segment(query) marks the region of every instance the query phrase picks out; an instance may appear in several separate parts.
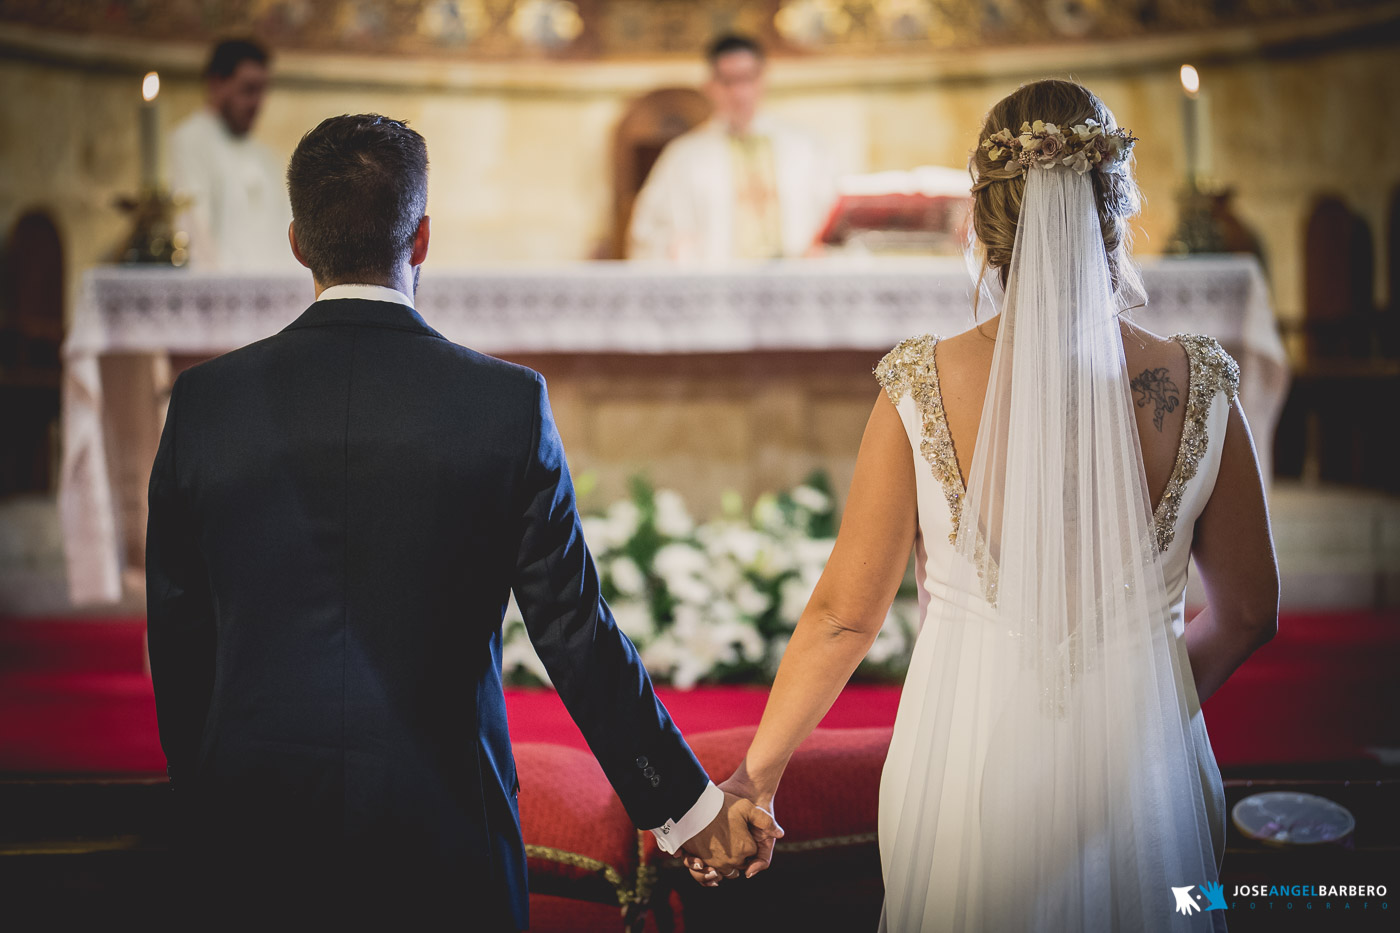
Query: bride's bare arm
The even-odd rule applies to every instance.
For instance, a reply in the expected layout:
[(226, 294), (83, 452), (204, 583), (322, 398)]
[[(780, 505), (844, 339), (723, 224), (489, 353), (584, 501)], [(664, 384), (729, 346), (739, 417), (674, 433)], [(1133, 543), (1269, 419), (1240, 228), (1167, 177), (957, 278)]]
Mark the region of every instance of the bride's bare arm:
[(1219, 472), (1211, 497), (1196, 526), (1192, 549), (1207, 595), (1208, 607), (1192, 619), (1186, 629), (1187, 649), (1198, 694), (1202, 702), (1215, 692), (1252, 652), (1272, 638), (1277, 629), (1279, 582), (1263, 485), (1249, 429), (1237, 402), (1232, 403)]
[(735, 778), (762, 806), (769, 806), (790, 756), (822, 719), (874, 641), (901, 582), (915, 538), (917, 511), (914, 465), (909, 443), (895, 406), (882, 394), (877, 400), (864, 433), (837, 540), (831, 556), (785, 652), (755, 738)]

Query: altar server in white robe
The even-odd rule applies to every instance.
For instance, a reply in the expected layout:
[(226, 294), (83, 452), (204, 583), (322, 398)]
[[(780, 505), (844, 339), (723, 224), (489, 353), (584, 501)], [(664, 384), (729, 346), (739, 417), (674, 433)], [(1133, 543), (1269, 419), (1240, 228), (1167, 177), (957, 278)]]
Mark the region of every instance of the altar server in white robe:
[(636, 200), (629, 230), (629, 258), (699, 262), (802, 256), (810, 252), (835, 200), (835, 173), (827, 153), (815, 141), (760, 111), (764, 90), (765, 59), (761, 45), (746, 36), (727, 35), (713, 41), (706, 52), (711, 74), (705, 89), (715, 108), (712, 119), (671, 141), (661, 153)]
[(190, 236), (190, 262), (193, 267), (231, 271), (296, 268), (286, 234), (292, 217), (284, 178), (284, 161), (250, 135), (267, 90), (269, 63), (267, 51), (254, 41), (235, 39), (217, 44), (206, 67), (206, 106), (175, 127), (169, 141), (171, 188), (187, 201), (175, 225)]

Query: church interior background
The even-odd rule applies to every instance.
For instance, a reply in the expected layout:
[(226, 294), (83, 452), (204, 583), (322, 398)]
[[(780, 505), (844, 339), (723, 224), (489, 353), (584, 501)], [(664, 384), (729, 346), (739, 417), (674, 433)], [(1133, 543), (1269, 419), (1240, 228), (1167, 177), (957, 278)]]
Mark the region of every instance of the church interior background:
[[(329, 115), (371, 111), (406, 120), (428, 139), (433, 240), (420, 310), (455, 322), (451, 337), (542, 371), (608, 579), (643, 525), (680, 544), (728, 523), (799, 556), (732, 594), (743, 632), (677, 634), (618, 578), (615, 590), (683, 728), (751, 727), (789, 619), (821, 571), (877, 385), (870, 370), (902, 333), (971, 326), (970, 287), (955, 238), (846, 237), (814, 258), (702, 267), (629, 261), (626, 229), (638, 193), (663, 147), (709, 117), (702, 49), (718, 33), (751, 34), (768, 49), (766, 110), (823, 146), (845, 191), (917, 189), (919, 168), (963, 172), (987, 108), (1022, 82), (1052, 75), (1086, 83), (1138, 137), (1136, 169), (1146, 201), (1133, 233), (1152, 299), (1134, 318), (1151, 331), (1189, 320), (1240, 357), (1270, 499), (1283, 590), (1280, 635), (1205, 707), (1233, 805), (1258, 781), (1325, 796), (1349, 808), (1356, 830), (1323, 854), (1261, 845), (1233, 825), (1226, 873), (1267, 880), (1305, 869), (1395, 878), (1400, 756), (1400, 334), (1400, 4), (1391, 0), (699, 0), (125, 0), (0, 0), (0, 799), (0, 812), (30, 814), (0, 825), (0, 855), (39, 890), (112, 889), (86, 858), (160, 851), (159, 832), (142, 830), (162, 767), (142, 662), (144, 489), (172, 377), (183, 367), (283, 327), (309, 302), (311, 282), (295, 268), (210, 276), (170, 261), (123, 264), (146, 199), (162, 190), (169, 166), (142, 133), (164, 134), (203, 105), (205, 56), (219, 38), (253, 35), (271, 51), (271, 87), (253, 134), (284, 163), (303, 133)], [(570, 881), (541, 844), (530, 860), (539, 929), (593, 928), (702, 928), (707, 908), (625, 840), (605, 871)], [(887, 729), (913, 630), (906, 598), (831, 732)], [(868, 876), (816, 899), (821, 909), (868, 917), (873, 825), (811, 831), (812, 872)], [(514, 682), (512, 727), (545, 708), (536, 663), (518, 639), (506, 645)], [(685, 696), (718, 689), (731, 712), (709, 720)], [(654, 550), (640, 570), (652, 584), (674, 572)], [(525, 728), (521, 746), (575, 740)], [(159, 73), (159, 95), (143, 102), (143, 76)], [(130, 796), (118, 804), (100, 795), (116, 779)], [(1240, 929), (1272, 929), (1260, 917), (1230, 917)], [(89, 791), (75, 809), (56, 787)], [(1188, 63), (1200, 88), (1182, 87)]]

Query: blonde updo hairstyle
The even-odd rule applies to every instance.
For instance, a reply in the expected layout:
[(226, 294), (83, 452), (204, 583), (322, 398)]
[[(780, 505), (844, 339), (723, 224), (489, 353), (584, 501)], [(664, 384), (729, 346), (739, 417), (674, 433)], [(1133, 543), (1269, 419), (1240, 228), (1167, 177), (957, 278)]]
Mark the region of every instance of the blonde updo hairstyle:
[[(1024, 123), (1040, 120), (1066, 129), (1093, 118), (1108, 131), (1118, 126), (1112, 113), (1096, 95), (1077, 83), (1049, 78), (1025, 84), (993, 106), (987, 115), (968, 165), (973, 181), (972, 229), (982, 250), (979, 283), (989, 270), (995, 270), (1004, 289), (1007, 283), (1025, 186), (1025, 175), (1016, 169), (1005, 169), (1005, 157), (994, 162), (980, 142), (1004, 128), (1018, 135)], [(1131, 234), (1129, 220), (1141, 210), (1142, 196), (1128, 162), (1128, 172), (1089, 171), (1095, 191), (1099, 221), (1114, 289), (1120, 285), (1120, 268), (1129, 261)]]

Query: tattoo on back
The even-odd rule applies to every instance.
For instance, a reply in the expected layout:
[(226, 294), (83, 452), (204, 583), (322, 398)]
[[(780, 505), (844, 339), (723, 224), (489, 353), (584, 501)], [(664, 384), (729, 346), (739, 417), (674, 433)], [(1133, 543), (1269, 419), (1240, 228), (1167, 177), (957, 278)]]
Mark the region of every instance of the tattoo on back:
[(1130, 386), (1134, 394), (1138, 408), (1144, 407), (1151, 401), (1154, 405), (1153, 423), (1159, 432), (1163, 430), (1164, 415), (1174, 411), (1180, 403), (1178, 386), (1171, 380), (1168, 368), (1160, 367), (1145, 370), (1131, 381)]

